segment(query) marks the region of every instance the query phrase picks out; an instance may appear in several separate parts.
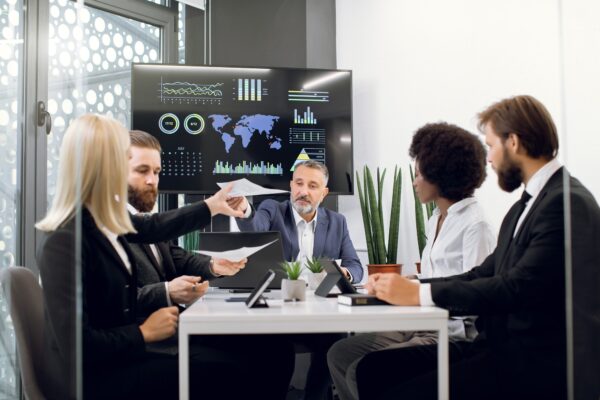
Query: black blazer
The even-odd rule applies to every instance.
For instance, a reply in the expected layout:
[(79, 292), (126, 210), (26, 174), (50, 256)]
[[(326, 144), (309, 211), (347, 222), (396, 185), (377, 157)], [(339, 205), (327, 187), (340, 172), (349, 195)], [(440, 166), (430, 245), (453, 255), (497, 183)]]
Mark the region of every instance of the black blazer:
[(102, 380), (103, 374), (116, 369), (129, 367), (145, 354), (145, 345), (136, 320), (136, 265), (127, 240), (151, 242), (171, 239), (210, 223), (210, 212), (204, 202), (176, 210), (149, 216), (131, 216), (137, 232), (118, 239), (128, 254), (132, 269), (132, 274), (127, 269), (109, 241), (97, 227), (89, 211), (84, 208), (81, 212), (81, 230), (77, 229), (76, 219), (72, 218), (60, 228), (47, 234), (39, 250), (37, 259), (43, 285), (45, 305), (45, 351), (44, 355), (45, 373), (41, 378), (43, 391), (49, 398), (70, 399), (75, 398), (76, 344), (76, 297), (77, 266), (81, 264), (81, 321), (84, 394), (95, 384), (111, 384)]
[(169, 242), (160, 242), (155, 244), (162, 259), (162, 265), (159, 266), (149, 244), (131, 243), (130, 248), (137, 264), (137, 296), (138, 304), (137, 311), (138, 317), (145, 317), (160, 308), (168, 306), (165, 282), (182, 275), (201, 276), (203, 280), (209, 280), (216, 277), (210, 272), (210, 257), (200, 254), (193, 254)]
[[(446, 308), (454, 315), (479, 315), (483, 321), (483, 333), (479, 338), (501, 361), (495, 372), (508, 382), (514, 381), (511, 377), (522, 377), (524, 386), (531, 388), (554, 385), (558, 392), (566, 394), (566, 353), (564, 208), (563, 203), (563, 167), (550, 178), (539, 194), (525, 218), (516, 237), (512, 236), (519, 210), (516, 203), (508, 212), (501, 226), (497, 248), (481, 265), (464, 274), (430, 280), (433, 300), (436, 305)], [(577, 179), (569, 177), (574, 228), (585, 219), (594, 224), (600, 224), (600, 210), (592, 195)], [(600, 236), (596, 228), (594, 233), (582, 239), (594, 244), (596, 255)], [(595, 271), (598, 267), (592, 263), (575, 266), (583, 270)]]

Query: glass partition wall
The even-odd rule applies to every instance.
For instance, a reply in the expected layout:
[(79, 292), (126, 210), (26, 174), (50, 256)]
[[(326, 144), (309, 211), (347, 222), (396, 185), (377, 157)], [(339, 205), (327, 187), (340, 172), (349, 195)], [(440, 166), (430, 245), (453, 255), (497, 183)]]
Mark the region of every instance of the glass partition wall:
[(561, 155), (570, 176), (564, 176), (565, 238), (565, 277), (566, 329), (567, 345), (566, 350), (568, 394), (568, 399), (600, 399), (600, 298), (600, 211), (597, 204), (600, 199), (600, 182), (598, 178), (600, 143), (598, 132), (600, 124), (600, 114), (596, 111), (600, 102), (600, 80), (597, 75), (600, 68), (600, 34), (597, 28), (597, 21), (600, 16), (600, 3), (583, 0), (568, 1), (558, 0), (559, 59), (561, 78), (561, 118), (559, 124)]
[(115, 14), (85, 5), (80, 6), (76, 3), (57, 0), (50, 0), (50, 12), (48, 88), (48, 109), (53, 117), (53, 129), (48, 138), (48, 205), (54, 195), (58, 161), (60, 156), (59, 152), (63, 132), (73, 119), (85, 113), (97, 113), (110, 116), (118, 120), (126, 126), (130, 128), (130, 109), (131, 63), (162, 63), (162, 31), (160, 27)]
[[(178, 6), (176, 2), (135, 0), (124, 2), (112, 0), (73, 1), (69, 0), (0, 0), (0, 135), (0, 272), (16, 266), (26, 266), (40, 280), (35, 254), (45, 236), (33, 226), (43, 218), (55, 197), (61, 144), (65, 131), (73, 120), (85, 113), (96, 113), (111, 116), (130, 128), (130, 72), (132, 62), (146, 63), (177, 62), (178, 49), (185, 44), (177, 42)], [(32, 332), (20, 332), (11, 312), (10, 305), (23, 300), (17, 296), (9, 297), (9, 288), (4, 285), (0, 293), (0, 399), (18, 399), (31, 394), (21, 387), (21, 372), (28, 359), (21, 359), (17, 350), (18, 338)], [(72, 260), (64, 260), (65, 264), (75, 265), (74, 285), (68, 289), (76, 300), (69, 312), (74, 330), (66, 332), (76, 358), (75, 371), (81, 371), (81, 269), (79, 263), (81, 255), (81, 227), (76, 223)], [(80, 373), (63, 371), (61, 378), (77, 387), (77, 397), (82, 398)], [(3, 273), (3, 284), (8, 281)], [(72, 171), (78, 177), (81, 171)], [(44, 356), (37, 353), (38, 361)], [(184, 16), (184, 9), (178, 11)]]
[[(0, 269), (15, 266), (18, 258), (18, 250), (20, 234), (19, 217), (22, 191), (21, 186), (21, 155), (23, 132), (23, 123), (22, 118), (24, 106), (23, 101), (25, 64), (24, 51), (26, 11), (22, 0), (0, 1)], [(18, 378), (15, 362), (15, 336), (12, 319), (10, 318), (8, 299), (0, 294), (0, 399), (11, 399), (18, 395)]]
[[(56, 193), (56, 181), (60, 147), (65, 130), (73, 119), (87, 112), (111, 115), (130, 128), (130, 67), (132, 62), (168, 63), (185, 62), (186, 52), (183, 30), (186, 18), (185, 7), (171, 1), (63, 0), (0, 0), (0, 269), (22, 265), (36, 272), (35, 251), (42, 238), (33, 228), (34, 223), (43, 217)], [(597, 131), (600, 124), (600, 80), (597, 76), (600, 66), (600, 35), (597, 28), (600, 5), (587, 0), (559, 1), (557, 6), (561, 79), (560, 110), (554, 110), (561, 144), (560, 159), (571, 174), (589, 190), (587, 208), (582, 207), (568, 180), (564, 181), (565, 252), (566, 356), (569, 399), (600, 398), (600, 391), (597, 377), (600, 373), (600, 291), (600, 225), (594, 204), (600, 197), (600, 186), (596, 171), (600, 168), (600, 136)], [(16, 351), (16, 336), (7, 296), (0, 292), (0, 400), (21, 398), (19, 358)], [(45, 130), (51, 120), (42, 117), (41, 127), (37, 123), (39, 100), (53, 119), (48, 136)], [(73, 312), (75, 321), (81, 312)]]

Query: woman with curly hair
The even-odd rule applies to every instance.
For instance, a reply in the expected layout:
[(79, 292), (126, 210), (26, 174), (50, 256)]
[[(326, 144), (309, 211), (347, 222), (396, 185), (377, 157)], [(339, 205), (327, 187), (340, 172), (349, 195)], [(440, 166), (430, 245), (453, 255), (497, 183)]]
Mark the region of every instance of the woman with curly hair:
[[(482, 184), (486, 176), (486, 152), (481, 142), (476, 136), (457, 126), (445, 123), (426, 124), (414, 134), (409, 153), (415, 160), (415, 190), (421, 203), (434, 202), (437, 206), (426, 227), (427, 242), (422, 254), (420, 278), (444, 277), (465, 272), (478, 265), (493, 251), (496, 241), (492, 229), (485, 219), (481, 208), (472, 193)], [(387, 371), (394, 374), (401, 360), (394, 358), (393, 349), (412, 346), (437, 344), (437, 332), (412, 331), (402, 332), (372, 333), (353, 336), (337, 342), (328, 352), (328, 363), (333, 380), (341, 400), (377, 397), (382, 380), (377, 378)], [(449, 319), (448, 327), (450, 354), (460, 355), (461, 342), (472, 341), (477, 334), (473, 317)], [(367, 357), (377, 358), (379, 362), (368, 364), (382, 367), (366, 371), (361, 366), (361, 361)], [(395, 274), (381, 274), (380, 279), (393, 279)]]
[[(410, 156), (415, 159), (415, 177), (414, 188), (421, 203), (435, 202), (436, 208), (426, 227), (427, 242), (422, 254), (420, 278), (442, 277), (462, 273), (481, 263), (492, 251), (495, 246), (495, 237), (490, 226), (486, 221), (479, 203), (473, 196), (475, 189), (479, 188), (485, 179), (486, 152), (481, 142), (476, 136), (457, 126), (445, 123), (426, 124), (415, 133), (409, 152)], [(463, 328), (456, 325), (457, 330)]]

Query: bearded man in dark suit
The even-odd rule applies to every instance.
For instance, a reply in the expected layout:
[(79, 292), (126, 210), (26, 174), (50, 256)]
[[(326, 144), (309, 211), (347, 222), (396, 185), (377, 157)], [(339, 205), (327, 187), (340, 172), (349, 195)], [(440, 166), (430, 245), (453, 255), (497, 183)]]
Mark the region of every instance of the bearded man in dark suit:
[[(191, 342), (191, 362), (203, 365), (208, 362), (215, 366), (211, 383), (201, 384), (205, 397), (237, 398), (249, 393), (255, 393), (266, 399), (280, 399), (286, 395), (294, 364), (294, 354), (292, 344), (286, 340), (271, 336), (258, 335), (233, 337), (223, 336), (194, 337)], [(214, 258), (199, 254), (193, 254), (170, 242), (151, 244), (131, 243), (131, 250), (137, 263), (138, 307), (138, 318), (142, 319), (159, 308), (175, 305), (189, 305), (205, 294), (208, 288), (208, 281), (223, 276), (234, 275), (245, 266), (247, 260), (236, 261)], [(161, 166), (161, 146), (156, 138), (144, 131), (130, 131), (131, 140), (128, 182), (129, 211), (134, 214), (152, 211), (156, 203)], [(176, 335), (168, 340), (146, 346), (149, 351), (174, 355), (178, 352), (177, 340)]]
[[(208, 281), (221, 276), (232, 276), (245, 266), (245, 260), (237, 262), (190, 253), (169, 241), (153, 244), (133, 244), (131, 248), (138, 264), (138, 312), (143, 316), (151, 313), (158, 308), (175, 305), (187, 305), (192, 303), (204, 294), (208, 287)], [(129, 160), (128, 193), (128, 209), (133, 214), (151, 212), (155, 205), (158, 194), (158, 186), (161, 167), (160, 144), (156, 138), (144, 131), (131, 131), (131, 156)]]
[[(391, 274), (369, 276), (368, 290), (378, 297), (395, 305), (433, 305), (448, 309), (451, 315), (478, 315), (480, 335), (475, 341), (450, 355), (450, 397), (456, 399), (567, 399), (567, 319), (574, 324), (575, 338), (568, 338), (574, 347), (575, 389), (579, 398), (599, 398), (599, 381), (592, 376), (597, 373), (600, 359), (599, 328), (600, 302), (597, 294), (600, 289), (598, 266), (600, 258), (600, 208), (591, 193), (557, 161), (558, 137), (555, 125), (547, 109), (532, 96), (518, 96), (495, 103), (479, 114), (479, 125), (489, 149), (488, 160), (498, 175), (499, 186), (510, 193), (525, 184), (521, 199), (512, 206), (503, 220), (496, 249), (481, 265), (464, 274), (420, 281), (410, 280)], [(436, 346), (418, 346), (413, 348), (376, 351), (366, 356), (357, 367), (359, 397), (371, 399), (386, 398), (436, 398)], [(572, 273), (573, 296), (566, 302), (566, 271)], [(565, 200), (570, 206), (570, 230), (565, 230)], [(572, 255), (564, 251), (572, 246)], [(564, 267), (572, 261), (572, 269)]]

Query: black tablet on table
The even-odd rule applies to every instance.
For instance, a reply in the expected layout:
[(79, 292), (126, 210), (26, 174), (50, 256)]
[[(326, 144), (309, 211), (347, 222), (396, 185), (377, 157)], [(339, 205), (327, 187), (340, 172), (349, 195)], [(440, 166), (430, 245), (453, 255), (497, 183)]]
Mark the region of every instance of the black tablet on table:
[(320, 260), (327, 274), (322, 282), (315, 291), (315, 295), (326, 297), (330, 296), (330, 292), (333, 287), (337, 286), (342, 294), (348, 294), (357, 293), (357, 291), (351, 283), (346, 277), (340, 266), (333, 260)]
[(245, 301), (248, 308), (259, 307), (268, 307), (268, 305), (264, 299), (264, 298), (259, 302), (263, 293), (268, 286), (275, 277), (276, 275), (273, 270), (269, 269)]

